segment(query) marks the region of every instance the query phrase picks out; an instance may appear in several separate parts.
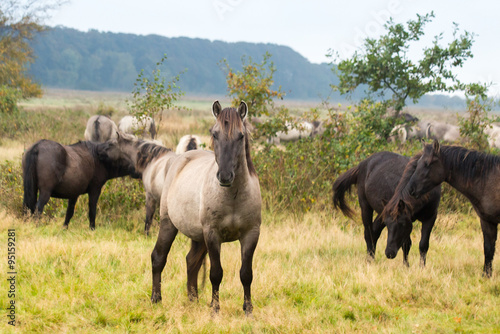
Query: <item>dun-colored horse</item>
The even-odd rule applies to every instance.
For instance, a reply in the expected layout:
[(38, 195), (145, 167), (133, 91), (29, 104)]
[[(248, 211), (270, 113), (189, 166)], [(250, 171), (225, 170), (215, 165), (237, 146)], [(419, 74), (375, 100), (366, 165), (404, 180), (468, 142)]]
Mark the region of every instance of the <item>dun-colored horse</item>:
[(239, 240), (241, 245), (241, 257), (242, 261), (240, 276), (244, 291), (243, 309), (246, 315), (251, 315), (253, 308), (251, 298), (251, 285), (253, 277), (252, 262), (255, 249), (259, 238), (261, 219), (261, 196), (258, 178), (250, 157), (249, 134), (245, 120), (248, 111), (246, 103), (242, 102), (238, 108), (222, 108), (217, 100), (211, 109), (217, 121), (211, 130), (214, 152), (196, 150), (187, 152), (174, 159), (167, 173), (161, 198), (160, 211), (160, 229), (157, 241), (151, 256), (153, 283), (151, 300), (155, 303), (161, 301), (161, 274), (166, 264), (168, 253), (179, 230), (192, 240), (191, 249), (186, 257), (187, 267), (187, 285), (188, 295), (191, 300), (198, 299), (197, 277), (207, 251), (210, 259), (210, 280), (212, 284), (212, 309), (215, 314), (220, 310), (219, 289), (223, 274), (220, 258), (222, 243)]

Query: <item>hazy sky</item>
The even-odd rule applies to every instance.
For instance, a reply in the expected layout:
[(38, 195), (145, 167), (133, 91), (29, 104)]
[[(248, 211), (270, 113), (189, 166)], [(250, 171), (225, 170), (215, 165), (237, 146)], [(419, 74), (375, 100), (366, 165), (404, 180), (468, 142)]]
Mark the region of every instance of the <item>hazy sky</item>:
[(52, 26), (61, 25), (84, 31), (95, 29), (103, 31), (143, 34), (154, 34), (170, 37), (184, 36), (231, 42), (239, 41), (273, 43), (289, 46), (313, 62), (331, 62), (325, 55), (332, 49), (339, 52), (342, 59), (348, 57), (362, 42), (365, 37), (375, 37), (383, 31), (383, 23), (391, 16), (397, 23), (416, 18), (416, 13), (423, 14), (434, 11), (436, 17), (426, 28), (427, 46), (436, 34), (444, 32), (444, 41), (452, 39), (453, 22), (458, 23), (460, 28), (476, 34), (473, 50), (474, 58), (467, 61), (459, 73), (459, 79), (469, 82), (494, 82), (491, 91), (496, 95), (500, 95), (500, 68), (498, 64), (500, 52), (500, 1), (488, 0), (465, 1), (437, 0), (361, 0), (345, 1), (312, 0), (308, 1), (288, 0), (140, 0), (72, 0), (60, 8), (47, 23)]

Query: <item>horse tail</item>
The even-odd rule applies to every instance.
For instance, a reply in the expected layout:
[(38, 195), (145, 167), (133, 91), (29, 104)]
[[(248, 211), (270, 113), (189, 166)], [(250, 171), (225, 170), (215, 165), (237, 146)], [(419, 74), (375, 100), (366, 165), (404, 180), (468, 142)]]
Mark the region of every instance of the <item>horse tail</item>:
[(34, 146), (25, 153), (23, 168), (23, 185), (24, 191), (23, 206), (24, 210), (29, 209), (32, 214), (35, 212), (35, 207), (36, 205), (38, 188), (37, 183), (37, 163), (39, 150), (38, 147), (38, 142)]
[(333, 190), (333, 203), (334, 207), (341, 210), (344, 215), (350, 218), (353, 218), (354, 212), (347, 204), (345, 198), (345, 193), (350, 192), (352, 185), (357, 183), (359, 172), (359, 165), (350, 169), (338, 177), (334, 183), (332, 188)]
[(155, 139), (157, 133), (156, 132), (156, 127), (155, 122), (153, 118), (151, 118), (150, 126), (149, 131), (151, 135), (151, 138), (154, 139)]
[(99, 120), (100, 116), (98, 116), (94, 122), (94, 131), (92, 131), (91, 140), (92, 141), (96, 142), (100, 142), (100, 124)]

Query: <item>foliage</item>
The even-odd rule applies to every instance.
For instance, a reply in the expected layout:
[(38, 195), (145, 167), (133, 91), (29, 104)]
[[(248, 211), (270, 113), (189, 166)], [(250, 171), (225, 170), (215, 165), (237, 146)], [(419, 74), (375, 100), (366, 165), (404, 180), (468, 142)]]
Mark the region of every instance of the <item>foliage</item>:
[[(161, 68), (167, 59), (166, 54), (156, 63), (156, 67), (151, 74), (151, 78), (146, 76), (142, 69), (134, 84), (134, 89), (132, 93), (132, 100), (127, 101), (131, 114), (138, 119), (146, 117), (157, 118), (161, 119), (163, 111), (173, 108), (176, 101), (184, 94), (177, 84), (180, 79), (180, 74), (176, 75), (168, 83), (162, 73)], [(157, 123), (158, 127), (160, 122)]]
[(493, 106), (493, 100), (486, 95), (488, 89), (487, 85), (479, 84), (468, 84), (465, 91), (467, 107), (466, 113), (468, 117), (463, 117), (457, 116), (460, 127), (460, 135), (469, 142), (469, 147), (480, 150), (484, 150), (488, 148), (487, 134), (485, 132), (486, 129), (491, 126), (494, 120), (488, 116)]
[(273, 62), (269, 61), (271, 57), (270, 53), (266, 52), (263, 56), (263, 60), (260, 64), (253, 62), (252, 58), (243, 56), (242, 61), (243, 71), (236, 71), (231, 68), (226, 59), (222, 60), (219, 65), (226, 73), (226, 78), (228, 94), (231, 97), (232, 105), (237, 106), (241, 101), (245, 101), (249, 107), (249, 118), (261, 116), (269, 116), (271, 111), (274, 107), (274, 98), (282, 99), (285, 95), (280, 86), (275, 90), (270, 89), (274, 83), (273, 77), (276, 70)]
[(40, 86), (28, 75), (29, 64), (34, 62), (35, 56), (30, 41), (34, 39), (37, 34), (46, 29), (41, 22), (45, 15), (52, 9), (60, 5), (62, 1), (56, 0), (36, 0), (32, 1), (16, 0), (4, 1), (0, 3), (0, 87), (6, 86), (14, 89), (18, 89), (23, 98), (36, 97), (42, 94)]
[[(360, 52), (356, 51), (352, 58), (340, 61), (337, 70), (340, 82), (338, 85), (334, 85), (342, 94), (351, 93), (361, 85), (367, 85), (368, 96), (375, 95), (390, 103), (398, 114), (410, 98), (415, 104), (424, 94), (437, 91), (454, 91), (462, 86), (453, 71), (454, 68), (462, 66), (465, 60), (472, 57), (471, 47), (474, 41), (474, 35), (466, 31), (456, 38), (459, 26), (455, 25), (453, 34), (454, 40), (445, 47), (438, 45), (443, 38), (443, 34), (435, 36), (432, 46), (423, 48), (423, 58), (414, 62), (409, 56), (413, 46), (420, 48), (417, 43), (424, 34), (424, 26), (435, 17), (432, 12), (423, 16), (417, 14), (417, 20), (409, 20), (406, 26), (402, 24), (396, 24), (391, 18), (384, 26), (387, 32), (378, 39), (367, 38), (364, 43), (364, 50)], [(385, 95), (390, 93), (390, 97)]]
[(18, 112), (18, 108), (17, 103), (21, 97), (21, 93), (18, 89), (14, 88), (4, 85), (5, 86), (0, 86), (0, 114), (13, 114)]

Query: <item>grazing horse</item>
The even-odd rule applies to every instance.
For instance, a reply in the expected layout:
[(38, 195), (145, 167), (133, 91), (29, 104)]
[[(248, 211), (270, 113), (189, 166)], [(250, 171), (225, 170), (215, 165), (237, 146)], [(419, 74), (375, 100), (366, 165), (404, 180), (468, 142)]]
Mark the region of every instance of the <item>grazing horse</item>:
[(120, 121), (118, 125), (119, 130), (125, 133), (135, 135), (139, 134), (141, 137), (145, 137), (146, 132), (150, 132), (151, 139), (155, 139), (156, 133), (156, 126), (153, 118), (146, 116), (141, 116), (139, 119), (130, 115), (128, 115), (123, 117)]
[(325, 129), (322, 123), (318, 121), (311, 122), (303, 121), (305, 122), (300, 122), (295, 125), (289, 122), (286, 123), (286, 131), (278, 131), (275, 137), (268, 138), (268, 144), (280, 144), (280, 142), (285, 142), (296, 141), (303, 138), (313, 137), (324, 133)]
[(458, 126), (446, 123), (440, 122), (432, 121), (427, 128), (426, 133), (426, 137), (430, 139), (449, 142), (454, 142), (460, 139), (460, 129)]
[(428, 193), (419, 199), (413, 198), (407, 191), (407, 185), (416, 168), (419, 156), (410, 159), (396, 188), (392, 197), (385, 206), (380, 216), (383, 223), (387, 227), (388, 233), (387, 244), (385, 252), (387, 258), (392, 259), (396, 257), (398, 251), (409, 238), (412, 231), (414, 220), (419, 219), (422, 223), (421, 239), (419, 244), (420, 258), (420, 264), (425, 267), (426, 261), (426, 257), (429, 246), (429, 238), (437, 216), (437, 212), (441, 195), (441, 185), (437, 186)]
[[(349, 191), (354, 184), (357, 184), (358, 199), (361, 210), (362, 220), (364, 227), (364, 236), (367, 247), (367, 254), (373, 260), (375, 256), (376, 244), (385, 225), (378, 216), (373, 222), (373, 210), (380, 214), (383, 210), (385, 205), (392, 197), (408, 163), (410, 158), (390, 152), (378, 152), (363, 161), (357, 166), (350, 169), (338, 177), (333, 186), (333, 201), (334, 207), (341, 210), (344, 215), (351, 218), (354, 216), (354, 212), (347, 204), (345, 200), (345, 193)], [(434, 209), (435, 203), (428, 203), (420, 210), (415, 212), (412, 218), (422, 221), (422, 239), (428, 239), (427, 235), (430, 231), (435, 222), (437, 206)], [(403, 260), (405, 265), (408, 265), (408, 256), (411, 246), (411, 238), (408, 236), (403, 244)], [(425, 254), (422, 253), (426, 248), (421, 246), (421, 254), (421, 258), (425, 259)], [(424, 246), (425, 241), (421, 244)]]
[(182, 137), (181, 138), (176, 148), (176, 154), (181, 154), (188, 151), (193, 150), (195, 150), (199, 148), (201, 144), (201, 141), (199, 137), (195, 135), (186, 135)]
[[(66, 229), (74, 213), (74, 209), (78, 198), (81, 194), (88, 193), (89, 197), (89, 213), (90, 229), (95, 230), (96, 207), (103, 185), (110, 179), (128, 175), (135, 176), (136, 174), (133, 164), (123, 155), (110, 156), (105, 153), (103, 149), (104, 144), (99, 144), (87, 141), (67, 146), (48, 140), (40, 140), (30, 147), (23, 157), (22, 162), (24, 190), (24, 207), (37, 216), (42, 212), (50, 197), (68, 199), (68, 205), (64, 225)], [(39, 196), (37, 201), (38, 191)]]
[(468, 198), (480, 219), (484, 242), (484, 254), (485, 258), (483, 272), (486, 277), (492, 277), (492, 263), (495, 251), (495, 247), (500, 216), (500, 157), (467, 149), (459, 146), (440, 146), (438, 140), (433, 143), (424, 146), (422, 155), (418, 160), (417, 166), (407, 186), (411, 195), (418, 198), (445, 181)]
[(261, 219), (261, 195), (258, 177), (250, 157), (249, 136), (245, 119), (248, 111), (246, 103), (241, 102), (238, 108), (222, 108), (217, 100), (212, 107), (212, 112), (217, 120), (211, 131), (214, 152), (198, 150), (189, 151), (175, 158), (167, 173), (161, 198), (160, 211), (160, 229), (157, 241), (151, 256), (152, 262), (152, 275), (153, 279), (151, 301), (155, 303), (161, 301), (161, 274), (166, 264), (168, 253), (179, 230), (192, 240), (191, 248), (186, 258), (187, 266), (187, 289), (190, 300), (198, 299), (197, 276), (207, 251), (210, 259), (210, 279), (212, 286), (212, 298), (211, 305), (213, 313), (218, 313), (220, 308), (219, 297), (219, 288), (223, 275), (220, 258), (221, 250), (221, 243), (239, 240), (241, 245), (241, 262), (240, 277), (244, 291), (243, 309), (248, 317), (253, 309), (251, 298), (251, 285), (253, 277), (252, 264), (254, 252), (259, 238)]
[(100, 142), (104, 142), (108, 140), (113, 139), (117, 137), (118, 128), (114, 122), (107, 116), (99, 115), (95, 115), (90, 117), (87, 123), (86, 129), (84, 135), (86, 141)]

